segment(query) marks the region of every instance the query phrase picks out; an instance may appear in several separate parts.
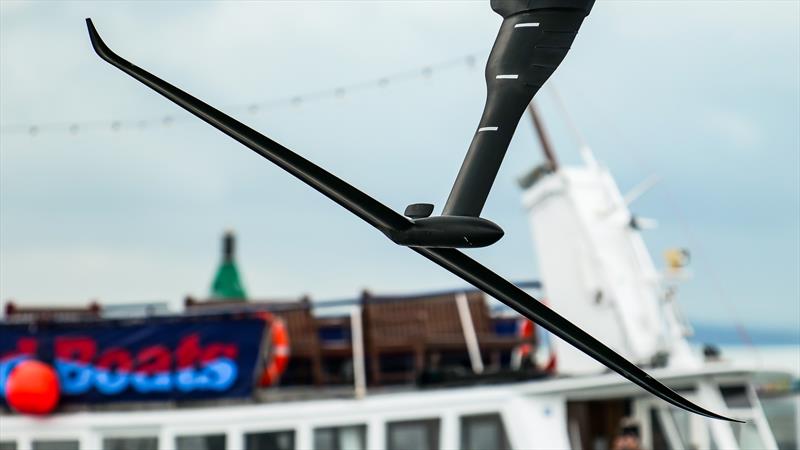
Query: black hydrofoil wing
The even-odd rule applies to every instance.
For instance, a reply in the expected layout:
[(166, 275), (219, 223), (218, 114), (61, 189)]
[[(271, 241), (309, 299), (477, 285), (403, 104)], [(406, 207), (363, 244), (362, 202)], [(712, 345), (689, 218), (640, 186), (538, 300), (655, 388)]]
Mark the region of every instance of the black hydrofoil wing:
[[(502, 302), (652, 394), (676, 406), (701, 415), (717, 419), (732, 420), (705, 409), (686, 399), (658, 381), (599, 341), (492, 271), (446, 243), (450, 241), (459, 241), (446, 229), (461, 226), (469, 237), (474, 236), (476, 226), (480, 237), (481, 226), (490, 232), (493, 224), (482, 224), (468, 219), (484, 220), (477, 217), (452, 216), (455, 220), (442, 227), (440, 223), (425, 223), (426, 218), (413, 219), (400, 214), (336, 176), (269, 138), (169, 83), (122, 58), (109, 49), (98, 34), (91, 20), (86, 19), (92, 47), (101, 58), (280, 167), (382, 232), (395, 242), (406, 246)], [(417, 245), (421, 242), (443, 241), (446, 245)], [(446, 218), (441, 215), (427, 220)]]

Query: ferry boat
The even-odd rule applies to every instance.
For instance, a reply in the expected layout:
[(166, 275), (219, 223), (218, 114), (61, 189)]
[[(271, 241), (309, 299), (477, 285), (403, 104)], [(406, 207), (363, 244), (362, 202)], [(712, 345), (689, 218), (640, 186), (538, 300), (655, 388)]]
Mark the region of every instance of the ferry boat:
[[(235, 265), (233, 235), (224, 237), (223, 259), (209, 299), (186, 298), (183, 312), (170, 314), (162, 304), (121, 309), (93, 304), (85, 308), (27, 308), (14, 302), (7, 305), (0, 342), (0, 450), (122, 450), (313, 449), (317, 450), (552, 449), (764, 449), (797, 448), (797, 420), (777, 436), (762, 408), (760, 388), (766, 378), (788, 396), (792, 374), (737, 365), (712, 351), (701, 354), (688, 345), (690, 330), (676, 304), (683, 252), (670, 253), (668, 270), (659, 273), (640, 232), (649, 222), (633, 215), (628, 206), (643, 189), (623, 196), (607, 168), (598, 163), (586, 147), (580, 167), (559, 166), (535, 110), (531, 108), (547, 159), (520, 181), (541, 271), (539, 281), (519, 284), (546, 299), (550, 306), (689, 399), (745, 423), (708, 419), (668, 405), (559, 340), (551, 338), (511, 310), (472, 289), (385, 296), (365, 291), (355, 300), (313, 302), (307, 298), (289, 301), (247, 299)], [(58, 374), (59, 404), (51, 411), (34, 415), (19, 412), (12, 404), (10, 388), (15, 366), (34, 358), (50, 363)]]

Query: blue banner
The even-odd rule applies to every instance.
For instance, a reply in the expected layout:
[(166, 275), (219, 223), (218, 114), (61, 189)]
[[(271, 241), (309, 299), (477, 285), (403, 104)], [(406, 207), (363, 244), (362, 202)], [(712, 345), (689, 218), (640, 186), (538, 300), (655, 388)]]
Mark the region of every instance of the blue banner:
[(62, 404), (132, 401), (178, 401), (250, 396), (255, 385), (260, 362), (261, 348), (266, 322), (257, 318), (203, 317), (172, 317), (137, 321), (105, 321), (81, 324), (52, 324), (36, 327), (30, 325), (0, 324), (0, 403), (5, 403), (5, 385), (12, 368), (21, 361), (35, 358), (53, 365), (59, 377)]

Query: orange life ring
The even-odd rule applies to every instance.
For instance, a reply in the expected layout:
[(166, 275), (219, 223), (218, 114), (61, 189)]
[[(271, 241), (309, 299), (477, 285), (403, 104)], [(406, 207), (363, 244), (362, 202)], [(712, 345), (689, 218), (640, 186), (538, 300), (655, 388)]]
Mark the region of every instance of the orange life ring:
[[(526, 342), (515, 347), (512, 353), (512, 365), (519, 369), (522, 365), (523, 358), (531, 358), (534, 351), (534, 346)], [(522, 317), (518, 322), (517, 331), (517, 337), (524, 340), (532, 340), (535, 336), (535, 327), (533, 322)], [(556, 355), (551, 348), (545, 364), (537, 363), (536, 366), (538, 370), (547, 373), (555, 373), (557, 364)], [(545, 300), (543, 303), (547, 304)]]
[(290, 343), (288, 334), (284, 322), (280, 319), (267, 312), (259, 313), (259, 316), (270, 324), (270, 342), (269, 359), (259, 381), (259, 386), (266, 387), (273, 385), (278, 381), (288, 365), (290, 354)]
[[(534, 325), (532, 321), (522, 318), (517, 323), (517, 337), (523, 340), (530, 340), (534, 335)], [(527, 342), (519, 345), (514, 349), (515, 354), (515, 359), (521, 359), (529, 356), (533, 350), (533, 346)]]

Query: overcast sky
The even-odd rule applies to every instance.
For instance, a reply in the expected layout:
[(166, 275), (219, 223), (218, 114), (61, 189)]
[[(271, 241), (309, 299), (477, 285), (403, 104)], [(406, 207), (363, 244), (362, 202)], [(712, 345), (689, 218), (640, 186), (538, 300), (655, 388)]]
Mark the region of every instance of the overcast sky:
[[(482, 69), (501, 20), (484, 2), (225, 2), (20, 2), (0, 1), (0, 288), (0, 301), (12, 298), (27, 304), (82, 304), (95, 297), (103, 302), (166, 301), (178, 305), (185, 294), (206, 295), (218, 261), (220, 233), (229, 226), (238, 232), (244, 284), (253, 298), (353, 298), (365, 287), (378, 292), (407, 292), (463, 286), (461, 281), (409, 251), (392, 245), (379, 233), (243, 147), (100, 60), (91, 51), (83, 19), (91, 16), (109, 46), (126, 58), (230, 113), (400, 210), (412, 202), (431, 202), (441, 209), (482, 110), (485, 94)], [(680, 300), (691, 319), (799, 328), (800, 312), (800, 3), (793, 1), (600, 1), (588, 18), (565, 61), (552, 78), (580, 130), (624, 191), (655, 173), (664, 181), (635, 204), (635, 212), (659, 220), (660, 227), (644, 236), (659, 266), (663, 250), (676, 245), (692, 249), (694, 277), (684, 285)], [(540, 160), (538, 144), (527, 121), (520, 125), (483, 214), (507, 231), (499, 244), (469, 253), (510, 279), (535, 279), (539, 270), (516, 179)], [(235, 106), (322, 90), (454, 59), (478, 52), (474, 68), (463, 62), (424, 76), (334, 97), (251, 111)], [(579, 164), (574, 142), (547, 88), (538, 97), (560, 158), (567, 164)], [(93, 129), (42, 128), (34, 137), (24, 131), (28, 125), (95, 121), (105, 122)], [(127, 124), (112, 132), (109, 121), (151, 119), (142, 130)], [(169, 126), (157, 125), (167, 114), (176, 121)]]

